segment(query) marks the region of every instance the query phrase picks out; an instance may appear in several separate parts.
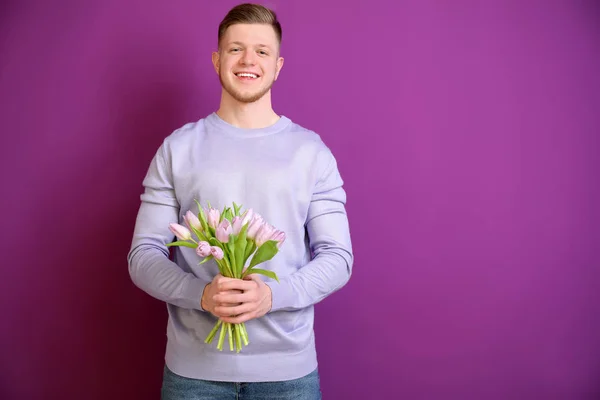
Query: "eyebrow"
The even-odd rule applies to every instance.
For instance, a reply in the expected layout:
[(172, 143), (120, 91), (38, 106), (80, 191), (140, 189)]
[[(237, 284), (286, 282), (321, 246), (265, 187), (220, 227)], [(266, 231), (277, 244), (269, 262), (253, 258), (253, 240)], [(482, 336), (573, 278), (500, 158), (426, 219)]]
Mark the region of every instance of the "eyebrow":
[[(246, 46), (246, 44), (238, 41), (228, 43), (231, 45), (234, 44), (244, 46)], [(254, 47), (264, 47), (270, 49), (272, 48), (268, 45), (264, 44), (258, 44)]]

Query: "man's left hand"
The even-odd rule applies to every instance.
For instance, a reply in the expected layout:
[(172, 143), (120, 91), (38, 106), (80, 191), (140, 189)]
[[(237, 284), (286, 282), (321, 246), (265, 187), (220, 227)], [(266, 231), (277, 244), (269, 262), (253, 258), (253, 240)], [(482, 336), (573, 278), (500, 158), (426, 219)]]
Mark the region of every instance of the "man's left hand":
[[(241, 323), (252, 319), (261, 317), (271, 310), (272, 302), (272, 295), (270, 287), (256, 274), (251, 274), (243, 279), (236, 279), (228, 280), (219, 284), (217, 289), (218, 293), (212, 298), (216, 304), (214, 310), (214, 314), (218, 316), (223, 322), (234, 323)], [(231, 290), (238, 290), (243, 293), (223, 293)]]

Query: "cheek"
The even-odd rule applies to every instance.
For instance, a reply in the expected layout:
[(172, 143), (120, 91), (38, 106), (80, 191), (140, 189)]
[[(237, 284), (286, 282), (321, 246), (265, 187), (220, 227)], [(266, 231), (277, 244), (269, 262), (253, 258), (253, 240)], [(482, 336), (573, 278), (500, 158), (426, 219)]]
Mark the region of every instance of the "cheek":
[(278, 72), (278, 68), (276, 64), (272, 65), (269, 65), (268, 70), (268, 75), (273, 77), (277, 76)]
[(221, 59), (219, 64), (219, 68), (222, 73), (223, 71), (223, 73), (232, 69), (233, 65), (231, 61), (226, 59)]

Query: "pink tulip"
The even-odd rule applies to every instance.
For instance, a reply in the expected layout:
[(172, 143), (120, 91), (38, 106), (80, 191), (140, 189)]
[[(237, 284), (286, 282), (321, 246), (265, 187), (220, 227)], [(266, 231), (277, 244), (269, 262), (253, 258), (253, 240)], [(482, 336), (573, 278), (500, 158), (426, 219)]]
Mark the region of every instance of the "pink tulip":
[(234, 235), (238, 235), (239, 234), (241, 230), (243, 225), (243, 221), (241, 217), (237, 216), (235, 216), (232, 220), (232, 232)]
[(259, 247), (267, 241), (271, 239), (276, 231), (274, 227), (268, 223), (264, 223), (261, 227), (256, 234), (255, 241), (257, 246)]
[(242, 214), (242, 223), (241, 225), (243, 226), (252, 221), (254, 216), (254, 214), (253, 209), (248, 209), (248, 210), (243, 213), (245, 214)]
[(188, 210), (184, 217), (184, 220), (190, 229), (197, 229), (195, 230), (200, 231), (202, 230), (202, 226), (199, 219), (198, 218), (195, 214)]
[(191, 240), (192, 236), (191, 237), (191, 232), (185, 227), (179, 224), (174, 223), (170, 223), (169, 226), (170, 231), (179, 239), (185, 241)]
[(277, 242), (277, 246), (279, 249), (281, 245), (282, 245), (286, 238), (285, 232), (278, 230), (276, 230), (272, 236), (270, 240), (273, 240)]
[(247, 237), (251, 239), (255, 239), (257, 233), (265, 222), (263, 218), (259, 214), (255, 213), (248, 227), (247, 232)]
[(219, 260), (223, 259), (224, 255), (223, 251), (220, 247), (214, 246), (213, 245), (210, 249), (211, 253), (215, 259)]
[(201, 257), (206, 257), (210, 255), (211, 253), (211, 247), (209, 243), (205, 241), (201, 241), (196, 249), (196, 253)]
[(220, 216), (220, 212), (218, 209), (210, 208), (207, 212), (207, 219), (208, 225), (214, 229), (216, 229), (217, 225), (219, 224)]
[(223, 243), (227, 243), (229, 240), (229, 235), (233, 233), (233, 229), (231, 224), (229, 220), (225, 219), (223, 219), (223, 220), (216, 228), (215, 234), (217, 239), (218, 240)]

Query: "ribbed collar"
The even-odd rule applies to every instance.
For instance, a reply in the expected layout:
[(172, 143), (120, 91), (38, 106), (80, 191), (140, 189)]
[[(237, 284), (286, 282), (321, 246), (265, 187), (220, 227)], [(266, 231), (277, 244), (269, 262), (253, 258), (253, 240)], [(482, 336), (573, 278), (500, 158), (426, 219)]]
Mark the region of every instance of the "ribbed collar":
[(212, 128), (227, 134), (244, 138), (248, 138), (264, 136), (274, 134), (282, 131), (288, 127), (291, 123), (290, 119), (282, 115), (274, 124), (264, 128), (251, 129), (239, 128), (228, 123), (222, 119), (214, 112), (205, 117), (205, 123)]

